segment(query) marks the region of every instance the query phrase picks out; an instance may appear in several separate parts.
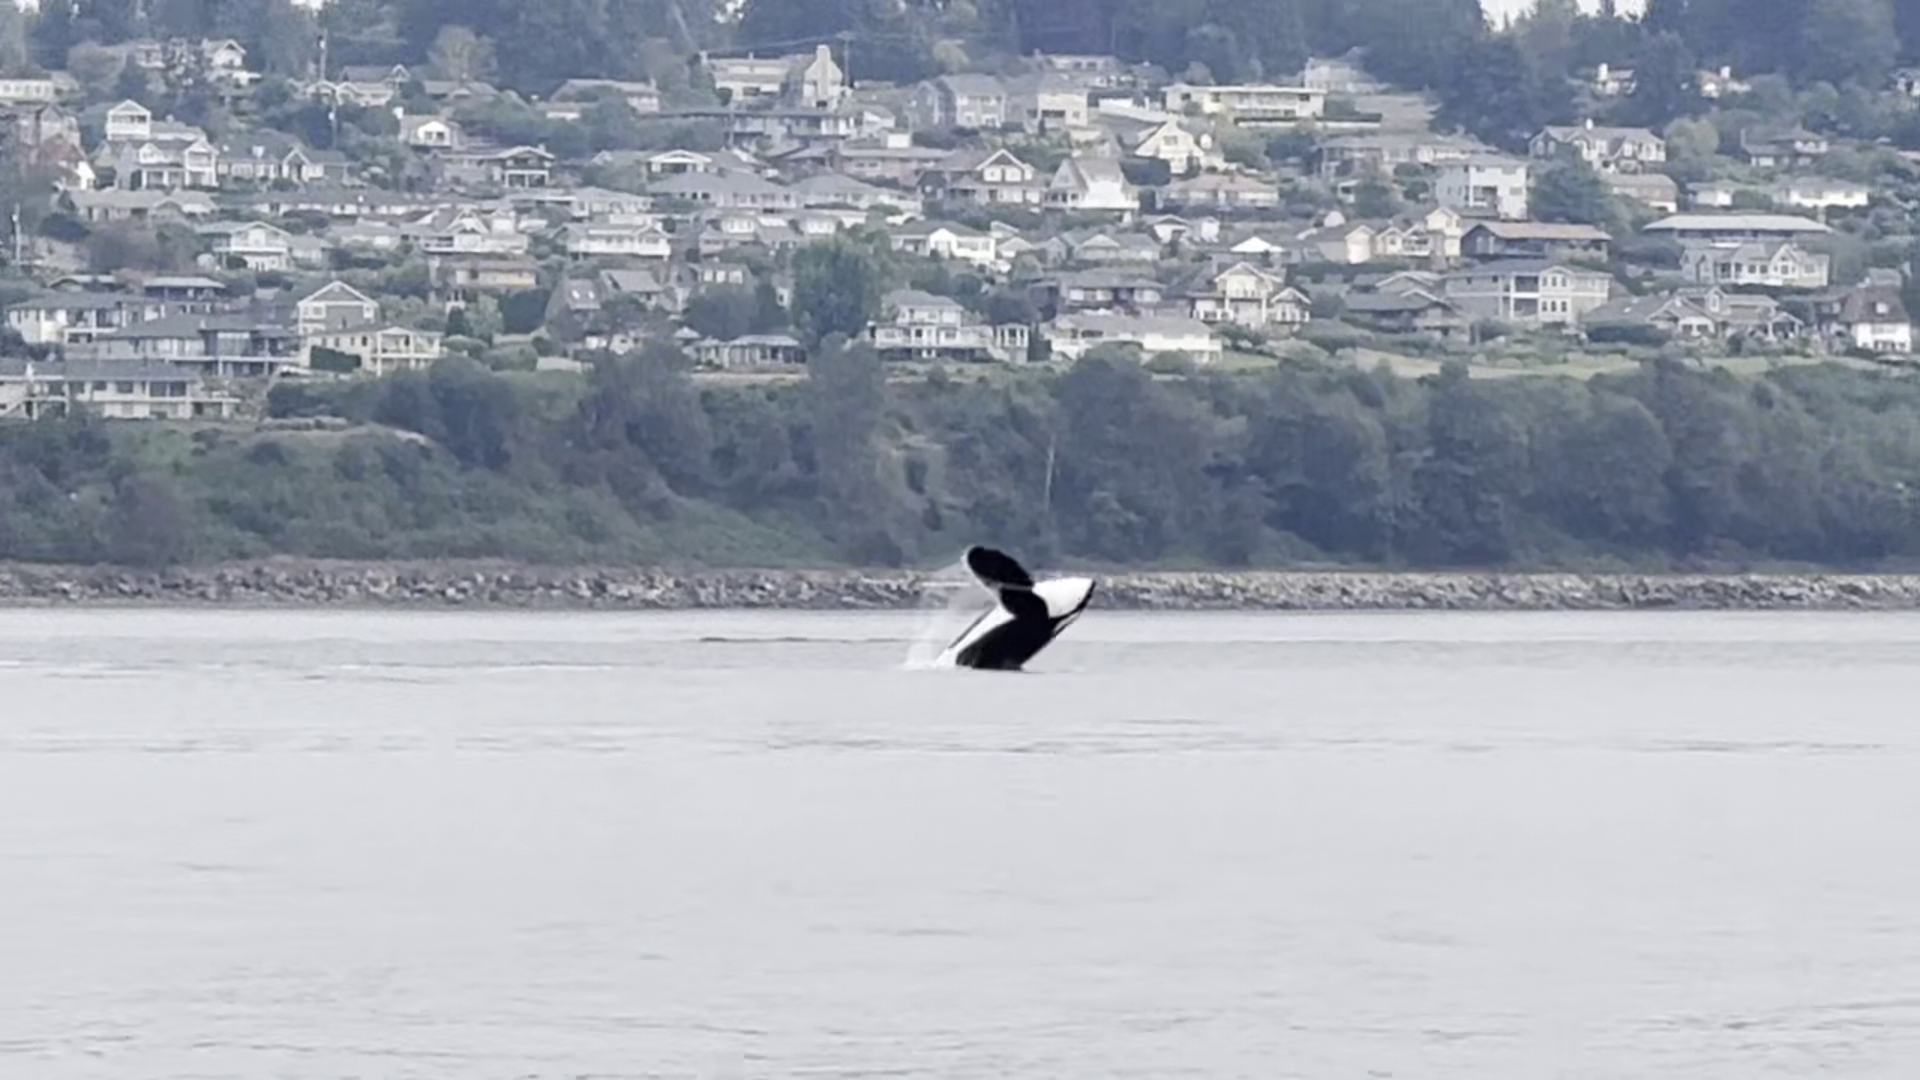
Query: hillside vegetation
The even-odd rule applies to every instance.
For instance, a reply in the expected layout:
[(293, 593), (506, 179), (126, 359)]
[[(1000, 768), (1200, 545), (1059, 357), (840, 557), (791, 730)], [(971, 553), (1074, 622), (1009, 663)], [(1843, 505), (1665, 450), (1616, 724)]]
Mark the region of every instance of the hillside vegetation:
[(1264, 375), (1157, 378), (1131, 360), (1096, 356), (1063, 373), (886, 381), (862, 349), (831, 342), (806, 381), (726, 386), (695, 384), (669, 349), (601, 363), (587, 380), (492, 373), (463, 360), (380, 381), (278, 386), (271, 404), (287, 430), (116, 427), (80, 418), (0, 427), (0, 559), (159, 565), (281, 554), (358, 559), (497, 557), (544, 562), (887, 566), (945, 561), (969, 542), (1003, 543), (1042, 563), (1259, 566), (1724, 567), (1768, 561), (1866, 568), (1920, 555), (1920, 386), (1907, 379), (1835, 366), (1785, 368), (1751, 379), (1659, 361), (1628, 374), (1572, 379), (1471, 380), (1457, 367), (1417, 381), (1344, 367), (1297, 366)]

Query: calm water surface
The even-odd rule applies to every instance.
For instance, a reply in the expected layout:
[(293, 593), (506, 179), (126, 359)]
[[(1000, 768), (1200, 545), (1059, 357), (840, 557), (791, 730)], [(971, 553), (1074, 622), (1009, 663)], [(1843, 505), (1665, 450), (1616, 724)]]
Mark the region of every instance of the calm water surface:
[(21, 1079), (761, 1077), (1646, 1080), (1920, 1076), (1920, 617), (1793, 615), (1146, 616), (1093, 611), (1026, 676), (902, 671), (914, 616), (401, 614), (144, 611), (0, 612), (0, 1077)]

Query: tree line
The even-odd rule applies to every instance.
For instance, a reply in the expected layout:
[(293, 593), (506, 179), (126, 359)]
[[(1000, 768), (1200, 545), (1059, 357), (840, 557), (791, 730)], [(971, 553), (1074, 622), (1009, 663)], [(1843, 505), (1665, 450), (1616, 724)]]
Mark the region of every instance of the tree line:
[(530, 561), (892, 566), (943, 562), (969, 542), (998, 543), (1042, 561), (1117, 565), (1654, 568), (1789, 563), (1868, 568), (1920, 557), (1920, 385), (1908, 377), (1836, 366), (1783, 368), (1751, 379), (1668, 361), (1586, 381), (1549, 377), (1471, 380), (1457, 367), (1420, 380), (1335, 365), (1298, 365), (1264, 376), (1155, 377), (1131, 357), (1097, 353), (1062, 373), (887, 380), (866, 348), (834, 335), (821, 344), (806, 380), (728, 386), (694, 381), (670, 346), (598, 361), (585, 381), (496, 374), (463, 360), (381, 380), (279, 385), (271, 410), (288, 421), (331, 416), (352, 422), (346, 433), (113, 425), (79, 416), (0, 426), (0, 559), (154, 565), (279, 554), (343, 558), (505, 557)]

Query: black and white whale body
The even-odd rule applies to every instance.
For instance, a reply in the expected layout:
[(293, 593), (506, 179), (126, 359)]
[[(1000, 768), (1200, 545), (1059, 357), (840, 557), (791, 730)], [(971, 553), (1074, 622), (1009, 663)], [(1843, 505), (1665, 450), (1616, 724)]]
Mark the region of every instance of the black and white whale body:
[(994, 549), (976, 546), (967, 550), (964, 561), (969, 571), (987, 588), (995, 593), (999, 602), (967, 628), (935, 661), (935, 666), (1017, 671), (1057, 637), (1086, 609), (1096, 585), (1090, 577), (1062, 577), (1037, 582), (1014, 558)]

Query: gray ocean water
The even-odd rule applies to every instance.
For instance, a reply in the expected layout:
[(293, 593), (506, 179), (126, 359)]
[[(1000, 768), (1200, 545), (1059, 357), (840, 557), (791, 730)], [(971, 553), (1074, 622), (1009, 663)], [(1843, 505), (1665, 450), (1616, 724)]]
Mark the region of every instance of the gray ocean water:
[(1614, 1080), (1920, 1076), (1920, 617), (1859, 615), (1134, 615), (1095, 610), (1023, 676), (900, 670), (923, 621), (914, 616), (789, 614), (563, 615), (158, 611), (0, 612), (0, 1079), (765, 1077)]

